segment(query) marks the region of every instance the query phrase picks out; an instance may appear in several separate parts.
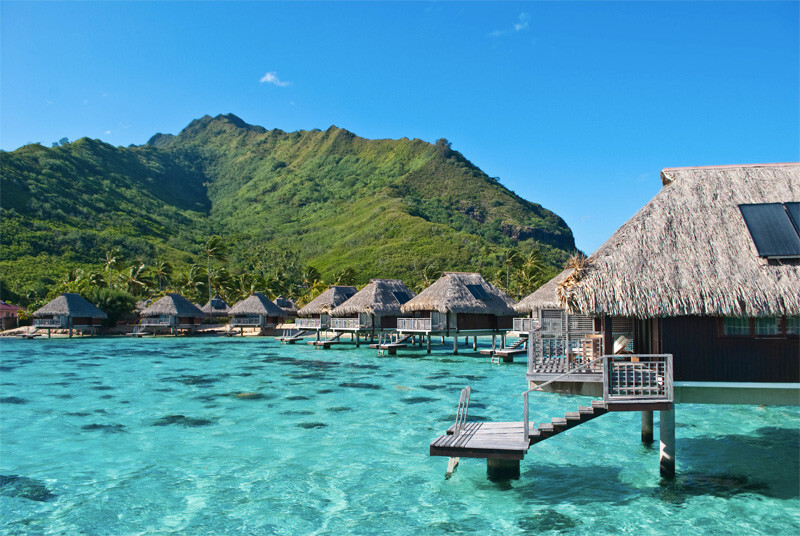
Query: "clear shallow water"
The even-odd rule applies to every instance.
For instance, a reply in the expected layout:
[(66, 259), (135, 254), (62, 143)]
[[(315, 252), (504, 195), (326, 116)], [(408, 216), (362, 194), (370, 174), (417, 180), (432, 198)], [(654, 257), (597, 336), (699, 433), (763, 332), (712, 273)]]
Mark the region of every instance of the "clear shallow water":
[[(464, 459), (452, 478), (444, 480), (447, 459), (428, 457), (428, 444), (452, 422), (460, 389), (469, 383), (473, 389), (471, 415), (492, 420), (521, 420), (521, 392), (526, 389), (523, 363), (496, 366), (470, 352), (455, 357), (435, 347), (432, 356), (415, 350), (415, 357), (377, 357), (375, 350), (346, 347), (320, 352), (304, 345), (282, 346), (272, 339), (166, 338), (154, 339), (0, 340), (0, 475), (0, 528), (3, 534), (518, 534), (797, 534), (800, 529), (800, 417), (796, 408), (681, 405), (676, 412), (678, 479), (663, 484), (658, 475), (658, 448), (639, 444), (639, 413), (611, 413), (531, 448), (522, 465), (522, 479), (503, 483), (488, 482), (485, 461)], [(532, 397), (532, 418), (545, 421), (588, 403), (588, 399), (538, 393)]]

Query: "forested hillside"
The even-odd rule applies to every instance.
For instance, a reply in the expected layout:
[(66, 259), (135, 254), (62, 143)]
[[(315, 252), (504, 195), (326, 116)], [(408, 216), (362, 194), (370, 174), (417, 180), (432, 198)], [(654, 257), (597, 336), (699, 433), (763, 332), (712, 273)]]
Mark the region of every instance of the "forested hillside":
[[(39, 300), (55, 288), (71, 288), (94, 275), (95, 284), (116, 284), (140, 296), (171, 286), (201, 299), (209, 290), (201, 284), (211, 264), (214, 291), (232, 296), (256, 288), (302, 297), (312, 287), (336, 281), (363, 284), (373, 277), (397, 277), (418, 288), (443, 270), (476, 270), (509, 287), (513, 295), (527, 291), (558, 270), (575, 248), (571, 231), (559, 216), (514, 194), (469, 162), (444, 139), (432, 144), (419, 140), (366, 140), (340, 128), (287, 133), (249, 125), (232, 115), (196, 119), (176, 136), (157, 134), (144, 146), (114, 147), (97, 140), (84, 139), (54, 147), (29, 145), (12, 152), (0, 152), (2, 221), (0, 251), (0, 289), (5, 297)], [(209, 251), (208, 240), (218, 234), (221, 251)]]

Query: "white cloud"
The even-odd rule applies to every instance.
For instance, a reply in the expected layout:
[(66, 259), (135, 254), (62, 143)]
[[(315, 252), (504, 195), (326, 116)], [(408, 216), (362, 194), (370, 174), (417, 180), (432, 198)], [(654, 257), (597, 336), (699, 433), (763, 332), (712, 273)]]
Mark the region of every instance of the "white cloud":
[(285, 87), (291, 85), (291, 82), (283, 81), (279, 79), (276, 72), (267, 72), (260, 80), (261, 83), (266, 83), (274, 85), (280, 87)]
[(494, 31), (489, 34), (491, 36), (498, 36), (520, 32), (528, 29), (531, 18), (530, 14), (523, 12), (519, 14), (517, 22), (513, 23), (512, 29), (502, 30), (498, 30)]
[(111, 133), (111, 131), (110, 130), (106, 130), (104, 133), (107, 135), (110, 135)]

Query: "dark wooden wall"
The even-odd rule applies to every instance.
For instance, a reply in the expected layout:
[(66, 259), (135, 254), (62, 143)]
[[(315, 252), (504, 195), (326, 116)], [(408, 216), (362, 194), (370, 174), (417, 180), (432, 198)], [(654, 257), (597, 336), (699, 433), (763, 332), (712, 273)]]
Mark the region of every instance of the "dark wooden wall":
[[(721, 334), (720, 319), (715, 317), (675, 317), (637, 322), (637, 330), (653, 341), (652, 345), (642, 342), (642, 351), (657, 353), (671, 353), (674, 357), (674, 381), (757, 382), (800, 382), (800, 338), (770, 338), (726, 337)], [(643, 326), (649, 322), (650, 327)]]

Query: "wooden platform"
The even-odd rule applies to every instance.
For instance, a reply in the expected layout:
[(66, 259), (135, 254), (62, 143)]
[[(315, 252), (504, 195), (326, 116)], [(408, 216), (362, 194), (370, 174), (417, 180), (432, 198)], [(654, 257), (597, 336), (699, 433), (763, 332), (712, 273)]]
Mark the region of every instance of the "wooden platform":
[[(467, 422), (459, 435), (446, 434), (437, 438), (430, 445), (430, 456), (437, 456), (503, 459), (508, 460), (522, 460), (530, 445), (523, 440), (523, 422)], [(529, 426), (533, 429), (532, 421)]]

